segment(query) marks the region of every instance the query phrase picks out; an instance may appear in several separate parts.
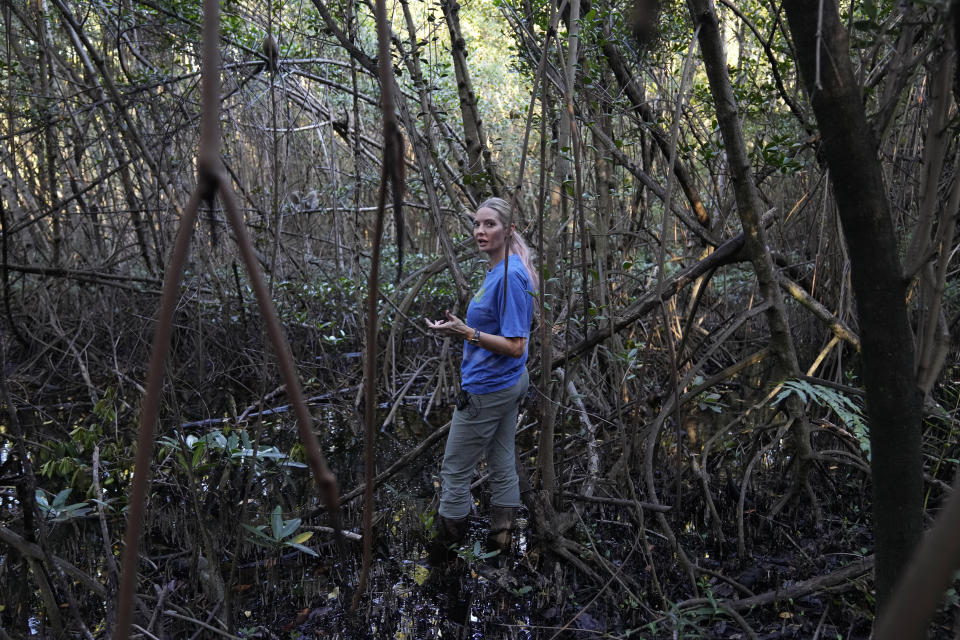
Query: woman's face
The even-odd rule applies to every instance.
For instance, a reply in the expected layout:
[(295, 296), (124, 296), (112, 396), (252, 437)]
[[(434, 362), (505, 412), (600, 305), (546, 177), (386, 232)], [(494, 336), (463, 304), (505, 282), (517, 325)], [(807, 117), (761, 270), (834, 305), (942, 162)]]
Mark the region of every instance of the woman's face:
[(474, 237), (481, 252), (487, 253), (491, 260), (502, 259), (504, 251), (506, 231), (498, 215), (492, 208), (480, 208), (474, 216)]

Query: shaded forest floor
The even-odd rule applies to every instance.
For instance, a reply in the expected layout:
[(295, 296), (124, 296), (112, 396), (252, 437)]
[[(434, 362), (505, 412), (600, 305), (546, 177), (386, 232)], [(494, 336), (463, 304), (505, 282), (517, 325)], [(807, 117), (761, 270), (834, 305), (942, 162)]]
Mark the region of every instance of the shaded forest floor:
[[(352, 579), (359, 567), (359, 542), (349, 543), (347, 560), (328, 542), (326, 560), (315, 562), (301, 554), (287, 554), (284, 573), (262, 583), (270, 585), (269, 592), (250, 590), (240, 605), (251, 624), (242, 629), (241, 637), (362, 639), (517, 638), (832, 638), (852, 640), (870, 637), (873, 623), (872, 540), (868, 523), (869, 498), (850, 487), (832, 486), (821, 498), (822, 517), (818, 524), (809, 509), (799, 507), (776, 519), (760, 513), (778, 500), (780, 487), (759, 487), (745, 513), (751, 544), (745, 557), (737, 556), (736, 532), (697, 526), (705, 507), (695, 494), (679, 502), (681, 509), (668, 516), (682, 546), (699, 567), (698, 592), (707, 596), (694, 599), (695, 592), (666, 539), (650, 528), (640, 537), (635, 524), (619, 505), (567, 505), (581, 520), (569, 535), (603, 554), (617, 570), (595, 581), (548, 550), (551, 542), (538, 538), (526, 508), (520, 509), (512, 555), (501, 563), (483, 557), (487, 522), (483, 485), (473, 491), (478, 503), (469, 519), (470, 530), (454, 564), (448, 570), (431, 573), (426, 562), (430, 518), (436, 505), (436, 472), (442, 443), (387, 482), (381, 491), (379, 522), (369, 594), (356, 612), (350, 611)], [(952, 639), (960, 636), (960, 608), (952, 593), (930, 626), (930, 638)], [(775, 598), (769, 604), (733, 610), (723, 604), (806, 584), (802, 596)], [(866, 569), (848, 579), (830, 580), (830, 575), (865, 559)], [(386, 466), (391, 457), (387, 451), (380, 466)], [(609, 494), (620, 495), (611, 484)], [(359, 522), (359, 508), (351, 519)], [(397, 442), (397, 454), (405, 448)]]
[[(374, 561), (367, 593), (356, 612), (350, 609), (360, 567), (361, 500), (350, 498), (342, 505), (343, 524), (350, 535), (338, 546), (324, 526), (331, 524), (322, 509), (309, 508), (312, 483), (305, 469), (270, 463), (272, 452), (297, 448), (287, 411), (280, 409), (260, 426), (264, 464), (255, 466), (254, 493), (262, 493), (244, 516), (233, 503), (244, 480), (234, 455), (202, 445), (197, 435), (181, 442), (181, 453), (193, 450), (194, 490), (183, 476), (188, 456), (178, 455), (176, 435), (161, 436), (141, 567), (140, 591), (148, 611), (156, 606), (153, 634), (159, 638), (224, 637), (231, 620), (236, 634), (244, 638), (392, 638), (396, 639), (491, 638), (869, 638), (873, 621), (869, 481), (854, 481), (835, 467), (818, 467), (812, 477), (820, 520), (806, 497), (797, 497), (775, 517), (767, 515), (790, 487), (789, 455), (771, 456), (766, 473), (756, 474), (743, 498), (745, 555), (740, 556), (735, 516), (746, 455), (728, 457), (729, 468), (714, 468), (710, 492), (722, 521), (712, 519), (695, 476), (674, 470), (667, 451), (654, 475), (660, 479), (665, 523), (696, 568), (695, 585), (654, 515), (620, 504), (639, 472), (593, 478), (596, 502), (565, 501), (556, 509), (576, 519), (561, 535), (579, 548), (578, 563), (558, 553), (553, 531), (538, 531), (528, 508), (520, 509), (512, 555), (501, 570), (493, 570), (482, 556), (488, 504), (480, 466), (469, 536), (445, 579), (429, 578), (425, 553), (437, 497), (442, 437), (413, 457), (408, 455), (439, 430), (407, 405), (380, 434), (378, 472), (407, 455), (409, 460), (378, 485)], [(357, 423), (350, 420), (353, 394), (331, 394), (314, 407), (315, 418), (326, 427), (324, 447), (344, 493), (363, 484), (362, 444)], [(97, 517), (90, 515), (48, 523), (47, 547), (96, 575), (106, 576), (103, 563), (91, 550), (104, 548)], [(263, 544), (236, 524), (255, 525), (278, 499), (285, 516), (303, 516), (295, 531), (310, 532), (309, 555), (280, 542)], [(564, 490), (576, 490), (585, 480), (575, 460), (583, 457), (575, 420), (563, 423), (557, 440), (572, 452), (557, 464), (565, 473)], [(951, 590), (931, 626), (930, 638), (957, 639), (960, 628), (956, 592)], [(535, 405), (518, 435), (518, 447), (529, 466), (535, 444)], [(218, 561), (229, 595), (225, 602), (211, 585), (206, 549), (220, 549)], [(81, 617), (102, 631), (105, 600), (80, 599)], [(23, 580), (13, 553), (1, 565), (5, 580)], [(228, 433), (228, 428), (206, 423), (183, 426), (195, 434)], [(123, 528), (122, 513), (114, 510), (104, 518), (117, 539)], [(53, 637), (36, 616), (30, 623), (40, 637)], [(104, 492), (108, 504), (123, 495), (115, 483)], [(38, 478), (53, 494), (57, 472)], [(435, 408), (431, 423), (449, 418), (448, 408)], [(5, 610), (4, 627), (15, 630), (12, 610)], [(92, 431), (74, 431), (73, 439)]]
[[(370, 589), (371, 598), (355, 613), (349, 613), (349, 589), (337, 598), (321, 592), (311, 599), (255, 596), (246, 603), (258, 624), (247, 627), (244, 637), (392, 638), (403, 639), (472, 638), (764, 638), (869, 638), (872, 627), (872, 595), (867, 577), (741, 613), (754, 635), (722, 608), (707, 603), (680, 611), (651, 591), (633, 594), (612, 576), (601, 587), (586, 580), (561, 561), (545, 559), (532, 546), (528, 530), (519, 531), (514, 555), (504, 568), (494, 569), (476, 555), (487, 527), (484, 518), (471, 517), (471, 536), (465, 543), (460, 559), (436, 581), (429, 576), (420, 534), (395, 527), (381, 534)], [(764, 544), (757, 544), (744, 564), (734, 556), (715, 560), (716, 546), (705, 541), (697, 551), (703, 555), (699, 566), (723, 576), (704, 580), (701, 587), (719, 599), (735, 596), (734, 582), (756, 594), (825, 574), (842, 567), (852, 555), (848, 550), (870, 546), (870, 535), (864, 527), (849, 527), (836, 520), (818, 536), (792, 538), (785, 524), (773, 522)], [(634, 567), (635, 546), (629, 543), (634, 536), (628, 525), (604, 522), (592, 527), (596, 544), (606, 550), (614, 564), (639, 572), (644, 583), (652, 581), (651, 567)], [(931, 627), (931, 638), (956, 638), (959, 609), (945, 605)], [(668, 549), (661, 549), (661, 584), (682, 585), (684, 577), (678, 568), (671, 573)], [(302, 569), (306, 581), (312, 570), (308, 561)], [(332, 586), (337, 581), (332, 575), (319, 581)], [(272, 587), (283, 592), (283, 582)]]
[[(810, 493), (795, 492), (795, 462), (779, 409), (759, 402), (771, 386), (762, 366), (717, 385), (685, 411), (696, 425), (660, 424), (653, 438), (646, 436), (670, 391), (664, 355), (651, 346), (640, 352), (644, 386), (619, 416), (613, 414), (604, 390), (590, 383), (604, 375), (580, 367), (581, 410), (568, 398), (558, 402), (555, 464), (561, 492), (553, 521), (529, 509), (540, 495), (536, 469), (543, 396), (534, 385), (521, 416), (517, 442), (523, 467), (534, 483), (518, 522), (513, 555), (505, 571), (491, 572), (481, 556), (489, 504), (480, 467), (470, 537), (447, 581), (427, 581), (426, 550), (437, 495), (444, 426), (450, 414), (457, 358), (414, 335), (392, 370), (392, 390), (381, 389), (377, 473), (398, 466), (377, 484), (374, 560), (369, 584), (356, 612), (350, 609), (360, 570), (362, 508), (358, 489), (364, 482), (357, 345), (347, 340), (331, 345), (319, 331), (289, 329), (320, 443), (339, 482), (345, 539), (337, 546), (308, 472), (284, 391), (262, 373), (270, 370), (256, 322), (224, 322), (218, 307), (209, 316), (179, 318), (157, 443), (141, 555), (137, 638), (389, 638), (398, 640), (452, 638), (869, 638), (873, 622), (871, 486), (862, 439), (827, 406), (808, 402), (814, 448), (825, 456), (810, 466)], [(121, 548), (141, 398), (138, 385), (147, 354), (146, 329), (97, 324), (92, 318), (114, 317), (80, 305), (87, 379), (72, 367), (78, 359), (41, 350), (8, 351), (6, 373), (33, 464), (44, 520), (33, 533), (46, 552), (74, 566), (69, 577), (48, 571), (50, 585), (38, 586), (36, 570), (49, 560), (24, 543), (24, 483), (15, 464), (18, 443), (8, 437), (0, 448), (0, 478), (4, 478), (0, 523), (15, 544), (0, 547), (1, 624), (12, 636), (72, 637), (69, 616), (84, 621), (93, 637), (106, 637), (115, 598), (116, 559)], [(958, 466), (956, 364), (946, 368), (940, 401), (947, 414), (925, 420), (928, 527)], [(957, 590), (950, 591), (930, 628), (933, 639), (958, 638)], [(58, 636), (44, 597), (65, 603)], [(717, 357), (716, 370), (728, 366), (741, 355)], [(315, 317), (335, 317), (331, 310), (307, 310)], [(703, 450), (715, 435), (709, 457)]]

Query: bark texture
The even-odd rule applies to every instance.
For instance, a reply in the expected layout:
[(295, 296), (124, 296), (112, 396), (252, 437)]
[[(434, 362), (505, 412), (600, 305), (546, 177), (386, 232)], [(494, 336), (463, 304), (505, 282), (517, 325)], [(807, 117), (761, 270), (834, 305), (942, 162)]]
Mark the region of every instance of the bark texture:
[(461, 109), (465, 144), (468, 156), (468, 166), (464, 168), (464, 181), (475, 198), (479, 201), (490, 195), (496, 195), (499, 191), (499, 183), (485, 138), (476, 95), (474, 91), (467, 63), (467, 50), (460, 25), (459, 14), (460, 4), (451, 0), (445, 0), (441, 6), (450, 34), (451, 42), (451, 55), (453, 60)]
[[(799, 67), (822, 134), (823, 156), (830, 171), (843, 231), (849, 250), (862, 347), (862, 374), (866, 392), (872, 454), (874, 532), (876, 543), (876, 587), (878, 608), (881, 612), (921, 535), (922, 469), (920, 451), (920, 395), (914, 377), (914, 346), (907, 315), (906, 294), (884, 181), (872, 131), (866, 119), (860, 88), (855, 79), (846, 35), (834, 0), (823, 0), (818, 16), (818, 4), (799, 0), (786, 0), (784, 4), (796, 48)], [(818, 37), (818, 20), (823, 22)]]

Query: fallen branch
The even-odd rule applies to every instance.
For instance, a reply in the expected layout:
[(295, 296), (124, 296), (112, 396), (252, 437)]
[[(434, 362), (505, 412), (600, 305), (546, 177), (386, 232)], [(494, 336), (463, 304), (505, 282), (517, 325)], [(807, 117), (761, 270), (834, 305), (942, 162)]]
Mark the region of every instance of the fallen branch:
[[(240, 416), (235, 419), (231, 416), (211, 418), (183, 423), (179, 424), (181, 429), (192, 428), (222, 424), (234, 421), (238, 424), (260, 417), (289, 412), (293, 409), (293, 405), (286, 404), (264, 409), (258, 412), (251, 410), (258, 405), (254, 404), (248, 407)], [(316, 406), (327, 403), (338, 395), (357, 392), (359, 385), (350, 386), (332, 392), (310, 397), (305, 400), (308, 406)], [(285, 391), (285, 384), (280, 388)]]
[[(306, 531), (332, 534), (336, 533), (332, 527), (322, 526), (310, 526), (306, 525), (301, 528)], [(344, 539), (355, 541), (358, 542), (363, 540), (362, 535), (353, 532), (342, 530), (340, 532)]]
[[(13, 531), (0, 524), (0, 540), (18, 551), (24, 556), (45, 562), (46, 556), (39, 545), (28, 541)], [(96, 595), (104, 599), (108, 596), (106, 588), (87, 573), (70, 563), (58, 557), (51, 555), (52, 560), (65, 572)]]
[(665, 505), (654, 503), (636, 501), (627, 499), (590, 496), (568, 492), (562, 492), (563, 497), (578, 501), (585, 502), (630, 507), (636, 507), (650, 511), (661, 512), (666, 512), (671, 511), (672, 507)]
[[(416, 458), (427, 450), (435, 443), (445, 436), (449, 430), (450, 424), (448, 423), (431, 434), (418, 446), (397, 460), (385, 470), (375, 477), (374, 482), (374, 486), (379, 485), (403, 467), (410, 461)], [(362, 484), (344, 495), (340, 499), (341, 503), (351, 500), (362, 495), (366, 484)]]
[(1, 268), (11, 271), (50, 276), (65, 277), (86, 280), (98, 280), (128, 282), (134, 282), (156, 286), (162, 286), (162, 280), (155, 278), (149, 278), (118, 274), (56, 267), (44, 267), (31, 265), (3, 264)]
[(622, 315), (607, 328), (593, 333), (578, 344), (574, 345), (564, 353), (555, 355), (552, 365), (556, 367), (560, 366), (566, 361), (586, 351), (609, 338), (616, 332), (626, 329), (659, 305), (661, 301), (667, 300), (705, 273), (717, 267), (746, 260), (740, 253), (746, 240), (742, 232), (736, 236), (720, 245), (706, 258), (675, 274), (664, 282), (659, 298), (653, 290), (622, 311)]
[(712, 600), (705, 598), (697, 598), (683, 601), (677, 604), (678, 609), (687, 609), (705, 605), (713, 606), (714, 603), (730, 610), (741, 610), (770, 604), (775, 602), (801, 598), (824, 589), (828, 589), (860, 577), (870, 572), (874, 565), (874, 556), (871, 555), (857, 562), (852, 563), (832, 573), (783, 586), (781, 588), (762, 593), (752, 597), (737, 599)]
[(860, 350), (860, 339), (852, 330), (798, 284), (781, 273), (779, 280), (780, 286), (802, 305), (810, 311), (815, 317), (828, 326), (836, 337), (852, 345), (855, 349)]

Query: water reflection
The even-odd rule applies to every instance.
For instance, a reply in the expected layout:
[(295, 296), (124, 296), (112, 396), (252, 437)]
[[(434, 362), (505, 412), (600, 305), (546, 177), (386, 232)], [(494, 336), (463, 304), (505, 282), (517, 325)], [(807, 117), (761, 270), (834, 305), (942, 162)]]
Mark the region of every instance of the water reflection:
[(490, 640), (531, 639), (531, 603), (524, 595), (504, 588), (504, 584), (515, 580), (505, 577), (507, 570), (493, 571), (475, 563), (459, 560), (446, 571), (432, 575), (426, 580), (422, 579), (425, 568), (422, 557), (419, 561), (406, 563), (405, 572), (400, 581), (394, 585), (394, 593), (398, 594), (398, 606), (399, 618), (393, 638), (397, 640), (455, 640), (478, 639)]

